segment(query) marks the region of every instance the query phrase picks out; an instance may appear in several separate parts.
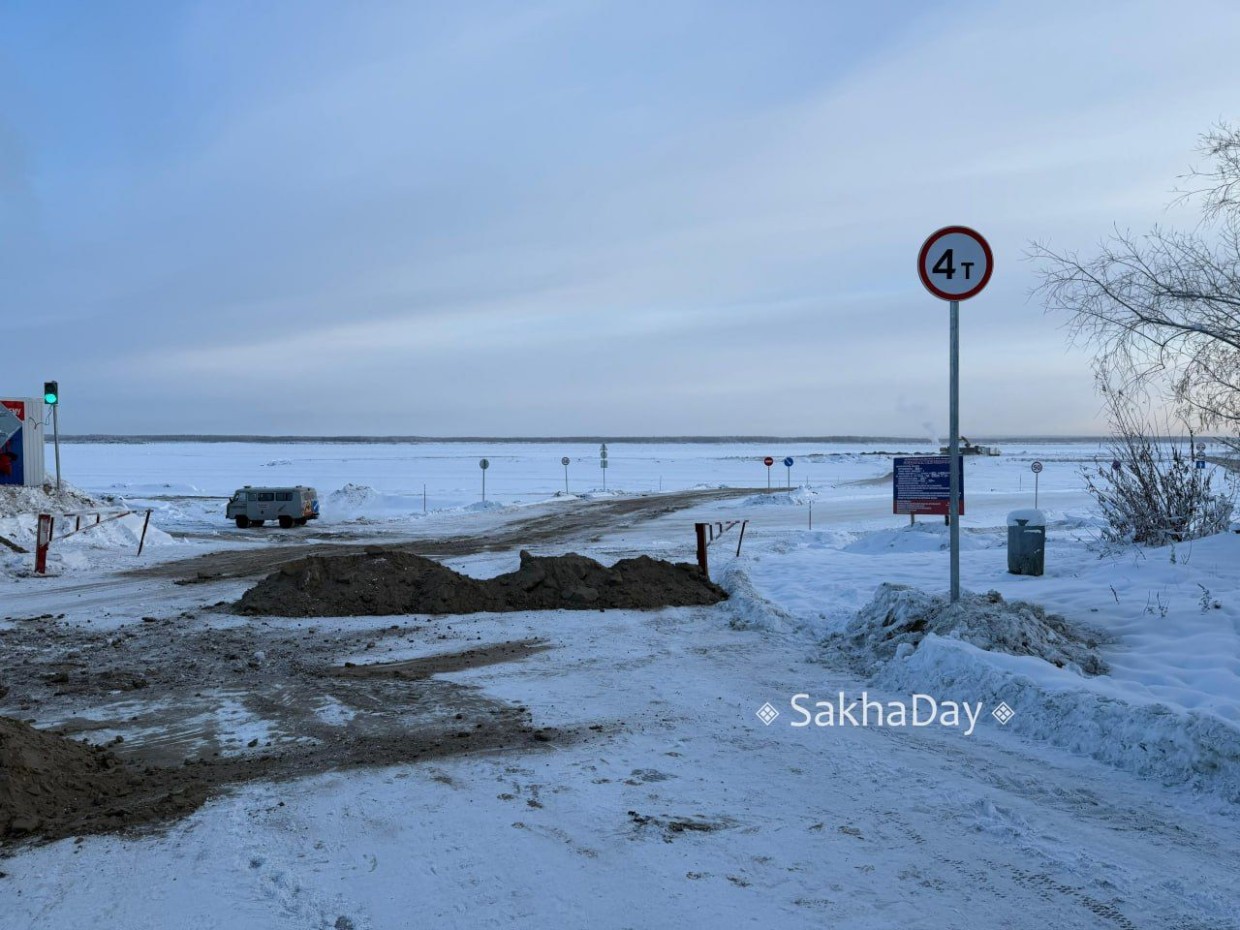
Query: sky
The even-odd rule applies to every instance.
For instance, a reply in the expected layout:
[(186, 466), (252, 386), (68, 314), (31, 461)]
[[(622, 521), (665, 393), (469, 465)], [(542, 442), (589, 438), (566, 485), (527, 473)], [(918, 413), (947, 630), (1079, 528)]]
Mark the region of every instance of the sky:
[(35, 396), (47, 377), (60, 380), (65, 433), (233, 433), (337, 435), (946, 435), (948, 306), (922, 289), (914, 266), (922, 240), (941, 225), (968, 224), (988, 237), (996, 259), (990, 286), (961, 308), (961, 428), (965, 435), (1073, 435), (1105, 431), (1086, 351), (1069, 345), (1063, 319), (1044, 313), (1027, 251), (1032, 240), (1088, 253), (1109, 230), (1193, 223), (1192, 213), (1168, 205), (1204, 130), (1238, 117), (1240, 5), (1233, 2), (729, 2), (240, 2), (158, 2), (0, 4), (0, 396)]

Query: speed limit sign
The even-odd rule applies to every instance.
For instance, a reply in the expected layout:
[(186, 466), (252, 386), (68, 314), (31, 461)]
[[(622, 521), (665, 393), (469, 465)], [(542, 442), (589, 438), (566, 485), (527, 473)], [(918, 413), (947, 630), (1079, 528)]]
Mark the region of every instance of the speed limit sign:
[(993, 254), (987, 241), (976, 231), (964, 226), (949, 226), (938, 230), (925, 241), (919, 253), (918, 270), (923, 285), (934, 295), (944, 300), (955, 301), (967, 300), (981, 292), (989, 282), (993, 269)]
[(1030, 466), (1032, 473), (1038, 474), (1043, 471), (1043, 466), (1042, 462), (1038, 461), (1034, 461)]

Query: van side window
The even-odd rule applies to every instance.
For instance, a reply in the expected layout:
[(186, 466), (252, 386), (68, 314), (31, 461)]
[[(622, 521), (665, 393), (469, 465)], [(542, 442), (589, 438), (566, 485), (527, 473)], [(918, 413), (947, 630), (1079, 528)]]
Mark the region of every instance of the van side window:
[(258, 495), (258, 500), (261, 502), (272, 502), (274, 499), (274, 494), (270, 492), (263, 492)]
[(292, 501), (292, 494), (289, 492), (277, 492), (275, 495), (275, 501)]
[(246, 499), (250, 502), (255, 502), (259, 500), (259, 495), (255, 492), (247, 492)]

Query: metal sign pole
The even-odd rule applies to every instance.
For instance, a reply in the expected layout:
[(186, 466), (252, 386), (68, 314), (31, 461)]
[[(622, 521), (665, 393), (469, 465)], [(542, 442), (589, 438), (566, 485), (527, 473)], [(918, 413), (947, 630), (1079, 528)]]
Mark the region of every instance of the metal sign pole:
[(952, 604), (960, 600), (959, 519), (960, 487), (961, 482), (959, 450), (959, 301), (951, 300), (950, 305), (950, 360), (949, 389), (950, 421), (949, 458), (950, 477), (949, 526), (950, 546), (950, 597)]
[(1035, 510), (1038, 506), (1039, 475), (1039, 474), (1035, 471)]

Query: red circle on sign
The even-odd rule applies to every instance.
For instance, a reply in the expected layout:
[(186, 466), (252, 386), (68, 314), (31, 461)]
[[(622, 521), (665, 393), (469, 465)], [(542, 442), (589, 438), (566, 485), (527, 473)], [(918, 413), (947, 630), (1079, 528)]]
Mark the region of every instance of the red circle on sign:
[(773, 457), (768, 456), (763, 459), (764, 464), (768, 467), (772, 466), (774, 463)]
[[(919, 277), (926, 288), (937, 297), (950, 301), (966, 300), (977, 294), (987, 285), (994, 267), (993, 253), (986, 239), (969, 227), (955, 225), (941, 228), (928, 237), (919, 251), (917, 264)], [(950, 294), (939, 289), (928, 277), (925, 270), (926, 257), (929, 251), (939, 239), (950, 234), (963, 234), (976, 240), (981, 247), (986, 258), (987, 265), (984, 274), (975, 287), (959, 294)]]

